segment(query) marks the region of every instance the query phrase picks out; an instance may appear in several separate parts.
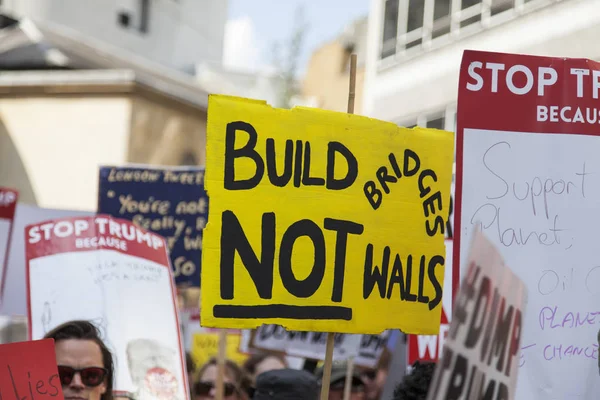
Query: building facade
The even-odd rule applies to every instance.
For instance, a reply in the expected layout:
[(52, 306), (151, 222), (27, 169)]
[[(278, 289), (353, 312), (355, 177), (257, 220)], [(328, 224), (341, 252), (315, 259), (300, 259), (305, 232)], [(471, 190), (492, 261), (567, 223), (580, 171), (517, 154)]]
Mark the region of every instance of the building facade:
[(375, 118), (391, 121), (403, 126), (420, 126), (450, 130), (455, 130), (459, 71), (462, 54), (465, 49), (562, 57), (578, 57), (594, 59), (600, 55), (596, 43), (600, 33), (600, 1), (596, 0), (371, 0), (369, 23), (368, 50), (366, 76), (365, 113)]
[(103, 41), (160, 64), (192, 74), (196, 63), (204, 61), (221, 62), (223, 50), (224, 28), (227, 17), (228, 0), (1, 0), (0, 5), (0, 13), (17, 20), (27, 18), (49, 25), (57, 25), (73, 30), (82, 35)]

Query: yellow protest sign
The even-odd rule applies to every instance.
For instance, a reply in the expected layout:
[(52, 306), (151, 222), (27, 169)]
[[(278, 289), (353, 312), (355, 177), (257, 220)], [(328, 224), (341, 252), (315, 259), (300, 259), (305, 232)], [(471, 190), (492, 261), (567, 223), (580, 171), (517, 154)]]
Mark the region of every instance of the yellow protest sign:
[(288, 329), (348, 333), (376, 333), (393, 328), (416, 334), (436, 334), (439, 327), (445, 259), (444, 230), (449, 211), (454, 142), (453, 133), (421, 128), (410, 129), (359, 116), (307, 108), (275, 109), (260, 101), (213, 95), (209, 98), (205, 184), (210, 200), (208, 224), (204, 231), (201, 305), (202, 311), (201, 324), (207, 327), (253, 328), (265, 323), (283, 325)]
[[(199, 368), (204, 364), (209, 361), (211, 357), (217, 357), (218, 353), (219, 335), (218, 333), (208, 332), (199, 332), (194, 334), (191, 349), (191, 354), (195, 364)], [(248, 358), (248, 355), (239, 351), (241, 336), (240, 334), (236, 334), (228, 333), (226, 341), (226, 357), (240, 365)]]

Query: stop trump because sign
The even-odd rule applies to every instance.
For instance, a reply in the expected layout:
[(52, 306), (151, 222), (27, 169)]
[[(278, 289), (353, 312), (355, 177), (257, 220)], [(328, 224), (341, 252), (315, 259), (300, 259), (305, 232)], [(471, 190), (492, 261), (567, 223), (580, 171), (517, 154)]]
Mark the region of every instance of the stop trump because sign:
[(307, 108), (275, 109), (260, 101), (212, 95), (209, 100), (205, 183), (211, 202), (204, 240), (202, 282), (209, 283), (202, 286), (202, 326), (221, 328), (253, 328), (265, 323), (282, 325), (289, 329), (349, 333), (378, 333), (386, 329), (400, 329), (406, 333), (435, 334), (439, 330), (445, 259), (444, 233), (449, 212), (454, 140), (453, 133), (423, 128), (407, 129), (388, 123), (359, 116)]

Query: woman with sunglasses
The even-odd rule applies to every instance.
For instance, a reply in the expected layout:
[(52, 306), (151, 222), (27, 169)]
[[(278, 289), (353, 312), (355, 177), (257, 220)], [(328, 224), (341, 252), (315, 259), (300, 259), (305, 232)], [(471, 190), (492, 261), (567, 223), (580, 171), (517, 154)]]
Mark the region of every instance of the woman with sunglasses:
[(45, 338), (52, 338), (55, 342), (55, 349), (59, 375), (65, 400), (113, 400), (112, 390), (114, 373), (113, 359), (112, 355), (100, 337), (98, 329), (91, 323), (87, 321), (71, 321), (57, 327), (45, 335)]
[[(225, 364), (224, 385), (224, 400), (249, 400), (248, 392), (250, 387), (250, 381), (241, 368), (237, 364), (227, 359)], [(216, 358), (212, 358), (207, 363), (202, 366), (196, 375), (196, 379), (192, 387), (193, 400), (207, 400), (216, 398), (216, 384), (218, 367)]]

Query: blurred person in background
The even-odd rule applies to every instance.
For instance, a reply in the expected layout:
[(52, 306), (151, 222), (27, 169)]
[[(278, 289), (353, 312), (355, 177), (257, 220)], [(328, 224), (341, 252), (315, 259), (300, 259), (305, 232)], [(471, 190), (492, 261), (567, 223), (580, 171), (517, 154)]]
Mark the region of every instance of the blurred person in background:
[(113, 400), (112, 388), (113, 390), (114, 371), (113, 356), (101, 338), (98, 329), (89, 321), (71, 321), (58, 326), (46, 334), (44, 338), (55, 339), (55, 350), (59, 376), (65, 400), (74, 399), (101, 400)]
[[(230, 360), (226, 360), (225, 364), (224, 385), (224, 395), (223, 400), (249, 400), (250, 380), (242, 369), (237, 364)], [(218, 372), (217, 360), (212, 358), (199, 369), (195, 376), (192, 387), (192, 400), (198, 400), (216, 399), (216, 384)]]
[(383, 392), (384, 386), (388, 376), (388, 371), (391, 358), (390, 352), (386, 349), (384, 349), (375, 368), (374, 369), (368, 368), (359, 368), (361, 377), (365, 384), (365, 400), (379, 400)]
[[(337, 363), (337, 362), (332, 365), (328, 400), (343, 400), (344, 388), (346, 380), (347, 366), (347, 362)], [(351, 388), (350, 400), (365, 400), (365, 384), (356, 368), (353, 369)], [(314, 372), (320, 386), (322, 384), (323, 374), (323, 367), (320, 367)]]
[(435, 368), (435, 363), (431, 362), (422, 362), (416, 361), (413, 365), (410, 373), (405, 375), (402, 382), (395, 388), (393, 400), (426, 400), (428, 391), (430, 386)]
[(186, 366), (186, 370), (188, 377), (188, 385), (190, 389), (190, 394), (191, 392), (192, 394), (191, 389), (195, 375), (196, 367), (195, 363), (190, 353), (186, 351), (185, 356)]
[(284, 369), (288, 367), (286, 360), (282, 355), (272, 352), (259, 352), (261, 353), (254, 354), (244, 362), (243, 368), (254, 384), (256, 381), (256, 377), (261, 374), (268, 371), (275, 370)]
[(316, 378), (310, 373), (304, 370), (284, 369), (273, 369), (257, 375), (256, 380), (256, 389), (252, 400), (318, 400), (319, 396), (319, 385)]

